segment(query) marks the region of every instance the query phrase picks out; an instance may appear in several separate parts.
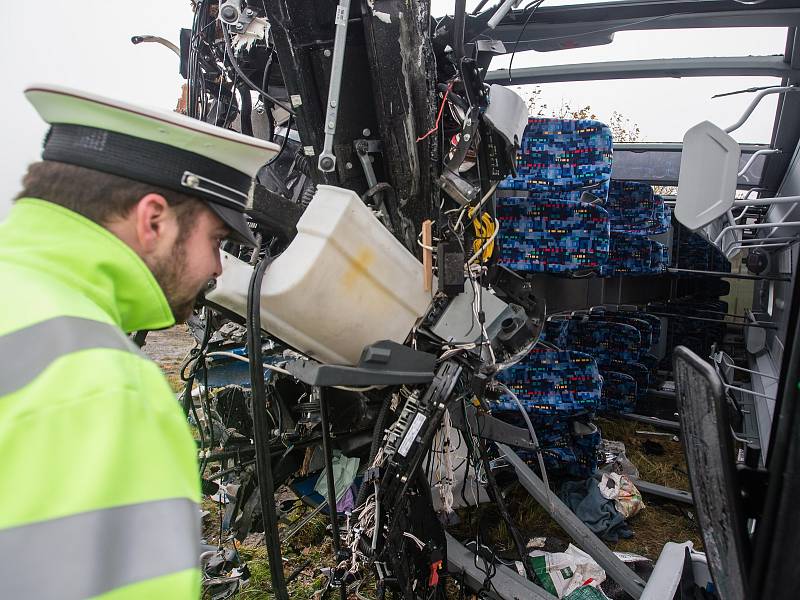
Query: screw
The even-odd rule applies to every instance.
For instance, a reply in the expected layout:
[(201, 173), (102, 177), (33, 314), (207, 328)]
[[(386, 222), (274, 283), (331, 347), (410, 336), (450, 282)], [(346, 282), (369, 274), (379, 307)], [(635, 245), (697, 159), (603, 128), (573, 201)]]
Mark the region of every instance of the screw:
[(240, 31), (244, 29), (244, 25), (241, 23), (237, 23), (235, 27), (236, 29)]
[(322, 157), (320, 161), (320, 165), (322, 169), (327, 170), (332, 169), (334, 165), (333, 161), (331, 157)]
[(335, 122), (333, 121), (329, 121), (328, 124), (328, 128), (332, 129), (335, 128)]
[(471, 139), (471, 135), (467, 133), (468, 134), (464, 134), (464, 137), (463, 135), (465, 141), (469, 141)]
[(330, 107), (332, 108), (336, 108), (337, 104), (338, 103), (334, 100), (333, 99), (330, 103)]
[(331, 55), (332, 54), (330, 49), (326, 49), (323, 51), (323, 55), (326, 57), (330, 57)]
[(222, 18), (227, 21), (232, 21), (236, 19), (237, 13), (236, 9), (233, 6), (227, 5), (222, 8), (221, 13)]
[(261, 106), (259, 106), (255, 109), (257, 114), (260, 114), (258, 115), (264, 114), (265, 111), (263, 107)]
[(245, 10), (245, 14), (249, 17), (251, 17), (254, 15), (254, 11), (251, 9), (249, 8)]
[(351, 169), (353, 168), (353, 164), (351, 162), (347, 162), (345, 165), (346, 169)]
[(405, 483), (407, 481), (407, 477), (404, 475), (405, 476), (401, 476), (401, 482)]
[(366, 128), (364, 130), (363, 128), (362, 135), (366, 137), (367, 137), (371, 135), (371, 133), (370, 129)]

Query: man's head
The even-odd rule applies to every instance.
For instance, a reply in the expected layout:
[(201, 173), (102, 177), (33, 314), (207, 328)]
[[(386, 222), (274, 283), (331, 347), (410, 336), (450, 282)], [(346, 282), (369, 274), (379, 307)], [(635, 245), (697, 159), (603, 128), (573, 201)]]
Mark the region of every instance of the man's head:
[(240, 244), (257, 245), (245, 215), (257, 172), (278, 149), (275, 144), (221, 128), (179, 114), (159, 111), (59, 86), (39, 85), (26, 89), (26, 97), (50, 127), (43, 148), (43, 163), (36, 163), (26, 177), (24, 194), (58, 203), (105, 226), (133, 248), (152, 270), (169, 300), (177, 321), (186, 318), (199, 291), (220, 272), (219, 241), (228, 235)]
[(188, 195), (87, 168), (53, 161), (44, 161), (31, 165), (23, 181), (23, 190), (18, 197), (35, 197), (61, 205), (107, 228), (133, 249), (149, 267), (163, 291), (178, 323), (188, 318), (199, 294), (211, 279), (218, 277), (221, 272), (219, 244), (231, 232), (223, 221), (203, 202)]

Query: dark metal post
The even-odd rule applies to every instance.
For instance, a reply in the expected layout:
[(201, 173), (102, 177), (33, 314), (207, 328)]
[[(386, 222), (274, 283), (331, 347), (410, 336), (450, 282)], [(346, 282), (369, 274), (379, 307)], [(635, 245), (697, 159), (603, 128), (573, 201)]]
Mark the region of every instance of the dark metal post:
[[(329, 413), (327, 399), (327, 390), (323, 387), (315, 387), (314, 391), (319, 399), (321, 421), (324, 465), (327, 484), (327, 498), (332, 534), (332, 545), (337, 565), (343, 559), (339, 534), (337, 505), (333, 466)], [(340, 588), (342, 600), (346, 600), (346, 586), (339, 576), (335, 565), (331, 572), (331, 586)]]

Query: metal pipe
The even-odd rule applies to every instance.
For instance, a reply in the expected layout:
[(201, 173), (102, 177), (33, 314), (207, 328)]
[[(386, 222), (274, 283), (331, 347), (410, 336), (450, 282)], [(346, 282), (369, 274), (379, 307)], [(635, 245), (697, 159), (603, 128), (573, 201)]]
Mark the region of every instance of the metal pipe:
[(727, 134), (733, 132), (744, 124), (760, 102), (762, 98), (770, 94), (781, 93), (786, 93), (796, 91), (800, 91), (800, 88), (792, 86), (778, 86), (762, 90), (757, 93), (748, 107), (738, 121), (724, 130)]
[(785, 197), (780, 197), (749, 200), (745, 199), (737, 200), (734, 201), (733, 206), (744, 206), (748, 207), (753, 206), (767, 206), (775, 204), (788, 204), (800, 202), (800, 196), (783, 196)]
[(739, 323), (702, 317), (698, 317), (671, 313), (658, 313), (650, 312), (649, 314), (656, 316), (661, 316), (669, 318), (675, 318), (705, 322), (715, 323), (721, 325), (727, 325), (739, 327), (752, 327), (766, 329), (777, 330), (778, 326), (773, 324), (751, 323)]
[(760, 223), (754, 224), (730, 225), (722, 229), (716, 238), (714, 239), (713, 243), (716, 247), (724, 235), (729, 232), (734, 230), (753, 229), (768, 229), (786, 227), (796, 227), (800, 226), (800, 221), (796, 221), (792, 222)]
[(341, 541), (339, 535), (338, 517), (335, 484), (333, 469), (329, 409), (327, 399), (327, 390), (323, 387), (315, 387), (314, 392), (318, 397), (320, 409), (323, 449), (324, 467), (327, 485), (327, 498), (332, 534), (332, 545), (336, 563), (331, 571), (331, 587), (339, 587), (342, 600), (346, 600), (346, 586), (339, 576), (337, 566), (343, 558), (341, 554)]
[(750, 168), (755, 161), (758, 156), (774, 154), (782, 153), (780, 149), (762, 149), (753, 153), (743, 168), (737, 173), (737, 177), (742, 177)]
[(764, 276), (752, 275), (741, 273), (732, 273), (711, 271), (675, 268), (667, 268), (667, 273), (680, 274), (695, 274), (709, 276), (714, 276), (722, 278), (752, 280), (766, 280), (790, 282), (792, 277), (786, 276)]

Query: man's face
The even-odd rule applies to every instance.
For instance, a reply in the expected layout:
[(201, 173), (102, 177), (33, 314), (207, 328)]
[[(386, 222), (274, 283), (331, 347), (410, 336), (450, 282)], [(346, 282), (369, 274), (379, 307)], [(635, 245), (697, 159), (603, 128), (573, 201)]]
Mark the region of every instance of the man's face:
[(149, 259), (148, 264), (166, 297), (177, 323), (184, 322), (190, 315), (200, 293), (204, 291), (209, 281), (218, 277), (222, 270), (219, 247), (228, 234), (229, 229), (218, 216), (203, 205), (195, 213), (194, 221), (186, 226), (182, 232), (175, 222), (174, 233), (163, 245), (164, 250)]

